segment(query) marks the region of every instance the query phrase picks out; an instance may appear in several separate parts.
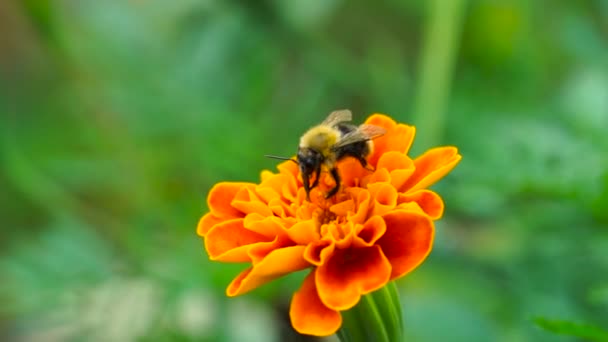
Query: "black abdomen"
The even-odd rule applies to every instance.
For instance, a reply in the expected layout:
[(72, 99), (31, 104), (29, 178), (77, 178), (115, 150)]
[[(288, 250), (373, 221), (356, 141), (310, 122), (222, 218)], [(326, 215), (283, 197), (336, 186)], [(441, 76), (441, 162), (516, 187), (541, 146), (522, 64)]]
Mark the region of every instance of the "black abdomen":
[[(369, 146), (367, 140), (362, 140), (340, 147), (335, 150), (336, 160), (340, 160), (348, 156), (356, 158), (364, 168), (368, 164), (365, 158), (370, 152)], [(358, 127), (353, 125), (345, 124), (340, 124), (336, 126), (340, 131), (342, 135), (344, 135), (357, 129)]]

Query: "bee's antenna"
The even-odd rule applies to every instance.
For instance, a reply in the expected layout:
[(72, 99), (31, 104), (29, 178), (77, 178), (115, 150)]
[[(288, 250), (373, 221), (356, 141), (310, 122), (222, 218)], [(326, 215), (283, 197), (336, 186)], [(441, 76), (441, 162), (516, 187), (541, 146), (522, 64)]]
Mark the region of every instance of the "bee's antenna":
[(297, 160), (290, 158), (283, 157), (279, 156), (269, 155), (264, 155), (265, 157), (274, 159), (283, 160), (288, 160), (296, 163), (297, 164), (298, 164)]

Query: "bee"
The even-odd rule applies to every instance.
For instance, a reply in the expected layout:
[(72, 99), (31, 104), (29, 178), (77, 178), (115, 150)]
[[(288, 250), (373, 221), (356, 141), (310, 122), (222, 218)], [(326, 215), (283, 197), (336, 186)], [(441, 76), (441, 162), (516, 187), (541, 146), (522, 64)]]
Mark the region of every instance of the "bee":
[[(337, 167), (337, 162), (347, 157), (352, 157), (359, 161), (362, 167), (368, 169), (368, 163), (366, 157), (373, 151), (373, 144), (372, 140), (386, 133), (386, 129), (374, 125), (364, 124), (357, 126), (350, 123), (352, 116), (351, 110), (345, 110), (332, 111), (325, 120), (320, 124), (311, 128), (301, 136), (295, 162), (298, 164), (307, 198), (310, 201), (310, 191), (318, 185), (322, 168), (328, 170), (336, 185), (326, 194), (325, 198), (331, 198), (339, 191), (341, 179)], [(282, 157), (267, 156), (272, 158), (287, 159)]]

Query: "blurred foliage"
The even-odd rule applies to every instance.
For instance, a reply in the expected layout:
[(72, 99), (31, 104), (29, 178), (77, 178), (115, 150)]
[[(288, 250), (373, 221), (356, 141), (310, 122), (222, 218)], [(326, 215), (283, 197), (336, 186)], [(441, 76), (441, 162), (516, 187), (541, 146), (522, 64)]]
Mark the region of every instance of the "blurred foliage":
[[(257, 181), (261, 169), (272, 169), (277, 162), (263, 158), (263, 154), (293, 155), (300, 134), (335, 108), (351, 108), (360, 123), (371, 112), (383, 112), (419, 126), (416, 153), (437, 144), (457, 145), (465, 159), (437, 188), (447, 203), (446, 217), (438, 224), (435, 250), (424, 265), (400, 282), (409, 341), (570, 341), (569, 337), (554, 335), (535, 326), (534, 317), (586, 323), (608, 328), (608, 95), (608, 1), (462, 1), (459, 10), (423, 1), (293, 1), (96, 1), (6, 1), (0, 2), (0, 212), (4, 218), (0, 257), (0, 340), (285, 341), (284, 308), (302, 276), (297, 274), (238, 298), (224, 298), (224, 288), (243, 266), (209, 263), (195, 229), (208, 189), (219, 180)], [(453, 18), (449, 25), (432, 34), (434, 18)], [(447, 53), (447, 58), (433, 58), (433, 53)]]
[(608, 341), (608, 331), (606, 331), (597, 327), (589, 325), (581, 324), (565, 321), (558, 321), (541, 318), (538, 318), (534, 320), (536, 324), (545, 329), (559, 334), (573, 336), (592, 341)]

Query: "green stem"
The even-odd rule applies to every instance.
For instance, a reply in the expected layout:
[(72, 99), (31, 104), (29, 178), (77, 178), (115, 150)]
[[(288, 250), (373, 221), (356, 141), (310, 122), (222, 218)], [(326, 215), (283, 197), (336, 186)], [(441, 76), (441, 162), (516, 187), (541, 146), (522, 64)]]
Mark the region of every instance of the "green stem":
[(421, 53), (418, 76), (418, 90), (416, 95), (413, 122), (417, 126), (416, 151), (420, 152), (438, 144), (442, 138), (445, 121), (445, 107), (447, 102), (460, 33), (462, 17), (464, 12), (466, 0), (429, 0), (429, 16), (425, 30), (424, 45)]
[(359, 324), (361, 319), (359, 316), (357, 311), (353, 309), (347, 311), (342, 313), (343, 322), (341, 329), (336, 333), (341, 342), (353, 342), (364, 341), (365, 333), (363, 329), (363, 326)]
[(341, 329), (336, 333), (341, 342), (356, 342), (373, 341), (384, 342), (401, 341), (403, 334), (401, 306), (395, 284), (391, 282), (381, 289), (372, 293), (363, 296), (360, 301), (354, 308), (342, 313), (343, 321)]
[[(387, 308), (382, 311), (383, 315), (383, 321), (390, 335), (394, 337), (390, 341), (402, 341), (403, 323), (403, 319), (401, 306), (397, 289), (395, 282), (391, 282), (386, 285), (384, 291), (377, 291), (371, 294), (371, 296), (380, 308)], [(392, 304), (397, 302), (397, 305)]]

